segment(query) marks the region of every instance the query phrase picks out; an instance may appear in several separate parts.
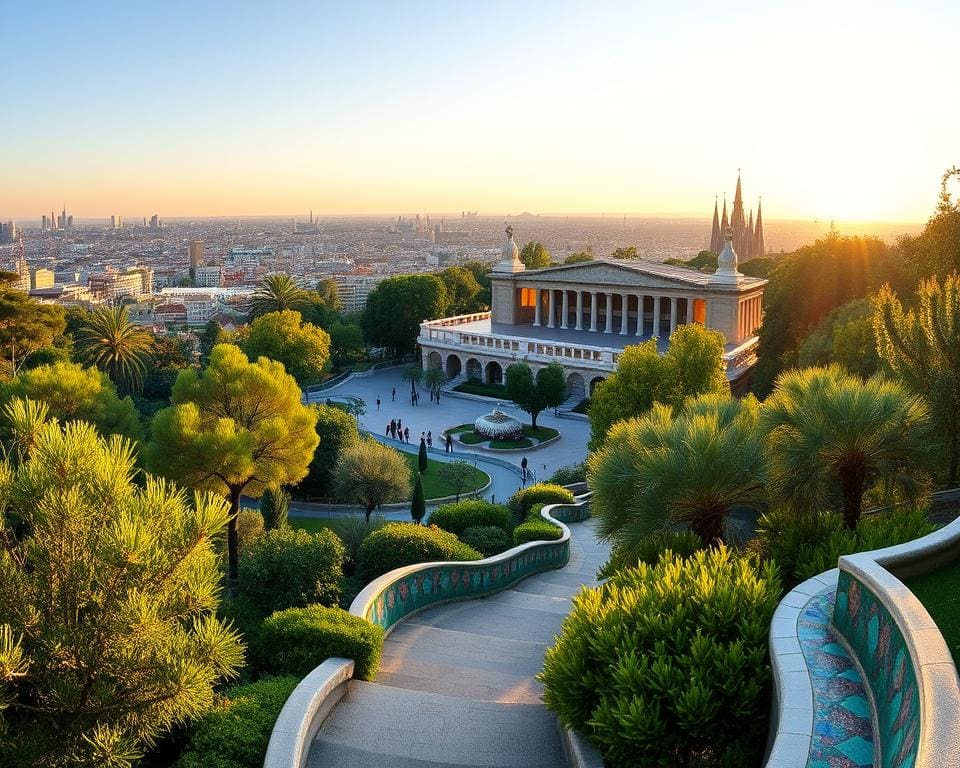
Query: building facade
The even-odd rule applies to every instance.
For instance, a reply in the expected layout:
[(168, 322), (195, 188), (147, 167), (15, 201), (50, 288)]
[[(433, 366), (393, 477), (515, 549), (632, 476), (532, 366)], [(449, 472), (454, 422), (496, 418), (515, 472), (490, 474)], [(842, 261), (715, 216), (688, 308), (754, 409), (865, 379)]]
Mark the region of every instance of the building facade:
[(424, 367), (442, 367), (450, 379), (475, 379), (499, 384), (509, 363), (526, 360), (535, 369), (556, 360), (565, 367), (570, 395), (588, 396), (595, 385), (613, 372), (625, 347), (655, 338), (662, 354), (668, 348), (670, 335), (682, 324), (698, 323), (721, 332), (725, 339), (725, 359), (728, 380), (734, 385), (743, 380), (756, 360), (757, 330), (762, 322), (764, 279), (747, 277), (738, 272), (732, 232), (728, 227), (717, 271), (713, 275), (647, 260), (603, 260), (531, 270), (525, 270), (509, 229), (502, 259), (491, 275), (491, 312), (425, 321), (419, 335)]

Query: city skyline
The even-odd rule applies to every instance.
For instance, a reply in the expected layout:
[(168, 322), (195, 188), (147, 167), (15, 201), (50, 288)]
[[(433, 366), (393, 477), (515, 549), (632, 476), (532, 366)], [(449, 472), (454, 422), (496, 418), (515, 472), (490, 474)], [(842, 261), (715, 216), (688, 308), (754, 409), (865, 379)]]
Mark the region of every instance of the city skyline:
[[(960, 15), (949, 3), (883, 3), (807, 4), (801, 11), (748, 4), (720, 14), (708, 3), (680, 2), (667, 11), (647, 4), (603, 3), (590, 12), (578, 4), (485, 5), (483, 9), (367, 4), (353, 9), (288, 1), (271, 16), (249, 4), (128, 6), (104, 2), (76, 17), (67, 3), (17, 8), (9, 19), (18, 32), (0, 51), (0, 70), (8, 75), (5, 182), (0, 189), (0, 219), (35, 219), (65, 199), (76, 218), (186, 218), (305, 215), (386, 215), (401, 212), (479, 210), (484, 213), (708, 217), (741, 167), (754, 205), (761, 196), (767, 218), (913, 222), (926, 220), (936, 203), (941, 173), (957, 161), (951, 133), (959, 117), (954, 69), (949, 62), (950, 34)], [(56, 99), (44, 91), (57, 76)]]

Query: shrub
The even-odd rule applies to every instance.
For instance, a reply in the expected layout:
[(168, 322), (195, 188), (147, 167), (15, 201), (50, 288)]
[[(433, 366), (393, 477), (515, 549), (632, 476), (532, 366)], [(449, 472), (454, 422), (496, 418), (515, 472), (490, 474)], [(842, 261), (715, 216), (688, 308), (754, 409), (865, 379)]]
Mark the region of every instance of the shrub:
[(237, 523), (239, 546), (241, 551), (247, 551), (258, 537), (264, 533), (264, 520), (260, 512), (250, 509), (241, 509), (238, 514)]
[(276, 612), (265, 619), (252, 650), (253, 663), (257, 669), (275, 674), (294, 675), (298, 678), (303, 677), (329, 657), (343, 657), (355, 660), (355, 677), (366, 680), (374, 680), (379, 665), (384, 635), (381, 628), (342, 609), (313, 605), (304, 608), (294, 608)]
[(647, 536), (639, 543), (637, 559), (628, 559), (622, 550), (614, 547), (608, 560), (598, 571), (598, 578), (602, 579), (611, 577), (618, 571), (628, 567), (636, 567), (640, 562), (652, 566), (657, 564), (662, 556), (668, 553), (672, 556), (687, 558), (705, 548), (699, 536), (688, 530), (682, 531), (662, 531)]
[(531, 516), (523, 523), (515, 528), (513, 532), (513, 537), (514, 545), (518, 545), (532, 541), (551, 540), (555, 540), (561, 538), (562, 534), (562, 530), (556, 525), (547, 521), (543, 518)]
[(511, 516), (507, 507), (481, 500), (468, 500), (440, 506), (431, 513), (428, 523), (460, 536), (467, 528), (482, 526), (484, 527), (495, 526), (507, 531), (511, 530)]
[(738, 558), (722, 545), (687, 558), (663, 558), (655, 567), (644, 564), (617, 573), (604, 586), (580, 592), (553, 648), (548, 649), (540, 678), (545, 687), (544, 701), (564, 726), (583, 732), (600, 751), (607, 765), (635, 767), (677, 765), (745, 766), (759, 764), (768, 727), (770, 671), (767, 649), (768, 627), (781, 593), (776, 567), (768, 563), (759, 568), (749, 558)]
[(264, 679), (254, 683), (236, 686), (226, 691), (212, 711), (197, 721), (190, 731), (185, 751), (176, 764), (176, 768), (249, 768), (262, 765), (273, 726), (286, 700), (299, 682), (299, 677), (279, 677)]
[(369, 534), (385, 525), (385, 520), (379, 515), (372, 516), (368, 523), (364, 517), (351, 515), (338, 519), (331, 528), (340, 539), (345, 548), (345, 573), (353, 573), (358, 559), (360, 547), (363, 541)]
[(338, 537), (331, 531), (324, 529), (312, 534), (298, 529), (281, 528), (268, 531), (258, 538), (239, 561), (240, 590), (265, 614), (291, 607), (300, 607), (315, 603), (326, 605), (336, 605), (339, 598), (343, 573), (344, 548)]
[(523, 520), (529, 513), (534, 504), (563, 503), (574, 503), (574, 496), (570, 491), (558, 485), (547, 483), (539, 483), (517, 491), (507, 502), (508, 506), (514, 513), (517, 520)]
[(485, 557), (497, 554), (513, 547), (512, 537), (503, 527), (494, 526), (475, 526), (468, 528), (459, 535), (461, 541), (479, 552)]
[(554, 484), (563, 486), (586, 482), (586, 470), (585, 463), (579, 463), (579, 464), (564, 466), (557, 469), (546, 481), (549, 484)]
[(359, 550), (358, 572), (365, 583), (396, 568), (417, 563), (437, 561), (463, 561), (481, 559), (480, 553), (462, 542), (453, 534), (432, 525), (426, 526), (404, 523), (390, 523), (366, 537)]

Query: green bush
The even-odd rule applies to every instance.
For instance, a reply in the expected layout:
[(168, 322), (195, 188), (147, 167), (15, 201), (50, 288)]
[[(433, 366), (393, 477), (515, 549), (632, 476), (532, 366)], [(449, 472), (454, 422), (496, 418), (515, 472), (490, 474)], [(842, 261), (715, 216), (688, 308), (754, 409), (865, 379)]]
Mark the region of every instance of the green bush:
[(522, 520), (527, 517), (532, 507), (536, 504), (563, 503), (574, 503), (574, 496), (570, 491), (558, 485), (549, 483), (538, 483), (517, 491), (507, 502), (508, 507), (514, 512), (517, 520)]
[(515, 528), (513, 532), (513, 541), (515, 546), (532, 541), (553, 540), (561, 538), (562, 534), (562, 530), (556, 525), (536, 516), (531, 516), (523, 523)]
[(372, 516), (368, 524), (363, 515), (351, 515), (337, 520), (331, 525), (331, 529), (341, 540), (345, 549), (345, 573), (351, 574), (355, 571), (361, 545), (363, 541), (369, 534), (385, 525), (385, 520), (379, 515)]
[(468, 528), (459, 535), (460, 540), (481, 553), (485, 558), (502, 552), (513, 547), (511, 534), (501, 527), (493, 525), (494, 526), (476, 526)]
[(614, 547), (608, 560), (598, 571), (598, 578), (602, 579), (611, 577), (618, 571), (628, 567), (636, 567), (640, 562), (651, 566), (656, 565), (665, 553), (683, 558), (687, 558), (704, 548), (702, 541), (698, 535), (688, 530), (682, 531), (662, 531), (647, 536), (640, 542), (637, 559), (628, 560), (620, 549)]
[(262, 765), (273, 726), (286, 700), (299, 682), (300, 677), (279, 677), (265, 679), (249, 684), (236, 686), (226, 691), (211, 711), (195, 723), (189, 733), (186, 749), (176, 764), (176, 768), (255, 768)]
[(355, 660), (355, 677), (366, 680), (374, 680), (380, 662), (384, 633), (381, 628), (342, 609), (312, 605), (305, 608), (293, 608), (277, 612), (265, 619), (252, 650), (252, 660), (256, 669), (274, 674), (293, 675), (302, 678), (329, 657), (343, 657)]
[(507, 507), (481, 500), (467, 500), (456, 503), (445, 504), (436, 508), (431, 514), (428, 521), (430, 525), (434, 525), (459, 536), (468, 528), (481, 526), (485, 527), (495, 526), (509, 532), (511, 528), (511, 515)]
[(437, 561), (465, 561), (481, 559), (480, 553), (462, 542), (453, 534), (434, 526), (423, 526), (407, 523), (390, 523), (366, 537), (359, 550), (358, 571), (364, 584), (396, 568), (417, 563)]
[(769, 563), (758, 568), (750, 558), (738, 558), (723, 545), (699, 552), (689, 559), (664, 558), (654, 567), (644, 564), (617, 573), (604, 586), (580, 592), (553, 648), (548, 649), (540, 678), (545, 687), (544, 701), (564, 726), (583, 732), (600, 751), (606, 764), (631, 768), (644, 766), (756, 766), (761, 760), (768, 727), (770, 669), (767, 649), (769, 624), (781, 593), (776, 567)]
[(339, 538), (330, 530), (322, 529), (312, 534), (298, 529), (281, 528), (268, 531), (259, 537), (242, 556), (239, 563), (240, 592), (265, 614), (291, 607), (300, 607), (315, 603), (334, 605), (338, 604), (343, 574), (344, 548)]
[(840, 556), (899, 544), (925, 535), (934, 530), (923, 509), (903, 508), (862, 518), (854, 532), (846, 529), (839, 513), (827, 512), (810, 515), (799, 515), (783, 510), (768, 512), (758, 520), (757, 537), (750, 545), (760, 556), (777, 564), (787, 589), (819, 573), (836, 567)]
[(257, 538), (264, 533), (264, 520), (260, 512), (252, 509), (241, 509), (238, 514), (237, 519), (239, 546), (242, 552), (249, 549)]
[(557, 469), (546, 481), (546, 483), (559, 485), (563, 486), (586, 482), (586, 467), (584, 462), (579, 464), (564, 466)]

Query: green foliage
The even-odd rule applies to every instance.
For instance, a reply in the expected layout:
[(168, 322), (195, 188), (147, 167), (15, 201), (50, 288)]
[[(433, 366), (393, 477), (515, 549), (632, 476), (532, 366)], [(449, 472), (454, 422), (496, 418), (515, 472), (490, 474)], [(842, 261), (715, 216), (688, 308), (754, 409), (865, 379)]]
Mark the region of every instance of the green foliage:
[[(944, 278), (942, 283), (935, 278), (921, 282), (915, 298), (915, 309), (907, 311), (890, 287), (884, 286), (875, 299), (874, 331), (880, 356), (911, 392), (927, 398), (945, 449), (948, 481), (953, 486), (960, 471), (960, 344), (960, 277), (954, 274)], [(955, 219), (959, 214), (949, 214)]]
[(535, 377), (528, 363), (520, 362), (508, 365), (505, 376), (506, 394), (519, 408), (531, 415), (531, 427), (537, 428), (536, 419), (540, 412), (548, 408), (558, 407), (566, 399), (567, 391), (564, 370), (559, 363), (553, 362), (538, 370)]
[(242, 664), (243, 652), (239, 637), (217, 619), (221, 576), (213, 541), (228, 523), (224, 501), (206, 493), (191, 499), (170, 484), (149, 477), (135, 485), (135, 464), (131, 443), (119, 438), (103, 439), (89, 424), (75, 423), (62, 427), (50, 421), (38, 430), (26, 461), (15, 468), (0, 464), (0, 626), (0, 655), (9, 665), (20, 651), (24, 669), (0, 678), (0, 701), (11, 702), (3, 713), (0, 752), (13, 765), (96, 765), (129, 766), (157, 736), (206, 712), (213, 703), (213, 688), (221, 679), (233, 676)]
[[(800, 367), (820, 366), (838, 362), (850, 372), (866, 377), (877, 372), (879, 364), (872, 328), (873, 306), (868, 298), (860, 298), (846, 303), (828, 313), (803, 342), (797, 355)], [(854, 339), (852, 335), (856, 329), (860, 328), (865, 322), (868, 327), (869, 332), (867, 344), (855, 350), (849, 348)], [(845, 337), (838, 348), (837, 337), (841, 335)], [(835, 353), (840, 353), (844, 359), (837, 359)], [(857, 359), (857, 353), (862, 358)]]
[(535, 505), (559, 503), (569, 504), (574, 502), (574, 496), (569, 490), (558, 485), (547, 483), (538, 483), (519, 490), (512, 495), (506, 505), (513, 511), (516, 519), (521, 520), (527, 517)]
[(493, 398), (507, 398), (507, 392), (506, 387), (502, 384), (488, 384), (475, 379), (463, 382), (454, 387), (454, 391), (469, 394), (473, 394)]
[(463, 543), (453, 534), (432, 525), (424, 526), (405, 523), (390, 523), (368, 535), (361, 545), (358, 560), (358, 573), (365, 583), (396, 568), (417, 563), (437, 561), (467, 561), (480, 559), (480, 553)]
[(414, 350), (419, 332), (419, 324), (425, 320), (444, 316), (450, 302), (444, 282), (436, 275), (423, 274), (393, 277), (384, 280), (370, 293), (361, 321), (365, 339), (369, 345), (389, 348), (398, 356)]
[(544, 247), (542, 243), (530, 241), (521, 248), (519, 257), (521, 262), (525, 265), (527, 269), (538, 269), (550, 266), (551, 260), (550, 252)]
[(0, 442), (5, 456), (15, 466), (25, 461), (35, 445), (44, 425), (49, 420), (49, 409), (45, 402), (18, 397), (7, 401), (0, 409)]
[(87, 368), (71, 363), (59, 363), (49, 366), (43, 366), (24, 372), (0, 387), (0, 402), (8, 402), (14, 398), (27, 398), (47, 405), (49, 417), (64, 423), (79, 420), (93, 424), (102, 435), (121, 435), (136, 441), (142, 437), (141, 425), (132, 400), (128, 397), (120, 399), (114, 385), (107, 375), (92, 367)]
[(626, 568), (635, 567), (641, 562), (654, 567), (663, 556), (688, 558), (705, 547), (699, 536), (688, 530), (658, 531), (642, 539), (635, 548), (633, 556), (627, 556), (624, 551), (615, 547), (611, 552), (610, 559), (598, 570), (598, 578), (602, 579), (611, 577), (617, 572)]
[(251, 361), (263, 357), (283, 363), (286, 372), (293, 376), (301, 387), (318, 382), (327, 368), (330, 350), (330, 338), (326, 331), (314, 325), (302, 322), (301, 314), (292, 310), (263, 314), (254, 319), (241, 337), (240, 346)]
[(724, 538), (726, 520), (733, 506), (757, 507), (764, 499), (764, 469), (761, 442), (755, 430), (760, 406), (752, 396), (740, 401), (717, 395), (704, 395), (690, 400), (677, 415), (669, 407), (658, 404), (644, 416), (616, 423), (603, 447), (588, 458), (588, 480), (594, 492), (590, 511), (599, 521), (598, 534), (608, 540), (628, 558), (639, 559), (639, 550), (648, 535), (678, 526), (689, 527), (706, 545)]
[(566, 265), (581, 263), (586, 263), (594, 260), (594, 256), (589, 246), (586, 250), (574, 253), (568, 256), (564, 259), (563, 264)]
[(414, 522), (418, 524), (422, 521), (426, 511), (426, 506), (422, 480), (419, 472), (416, 477), (411, 504), (411, 516)]
[(426, 442), (422, 438), (418, 451), (418, 470), (421, 474), (427, 471), (429, 464)]
[(30, 354), (45, 347), (49, 347), (65, 330), (65, 316), (63, 308), (55, 305), (43, 304), (33, 299), (25, 292), (0, 284), (0, 348), (12, 374), (17, 375)]
[(365, 352), (364, 340), (362, 330), (359, 325), (351, 323), (335, 322), (329, 327), (330, 348), (333, 364), (338, 368), (363, 359)]
[(903, 268), (911, 281), (911, 286), (931, 277), (942, 279), (960, 272), (960, 206), (950, 198), (948, 187), (950, 181), (960, 176), (960, 169), (955, 167), (946, 170), (942, 177), (938, 203), (933, 215), (919, 235), (902, 237), (897, 244), (903, 255)]
[(272, 274), (262, 279), (255, 290), (250, 302), (249, 319), (252, 321), (261, 316), (289, 310), (299, 312), (307, 309), (310, 303), (308, 293), (287, 274)]
[(481, 553), (482, 557), (488, 557), (504, 551), (513, 546), (511, 534), (503, 528), (495, 525), (471, 526), (458, 535), (462, 542)]
[(583, 461), (582, 463), (560, 467), (546, 480), (546, 483), (560, 485), (573, 485), (579, 483), (586, 482), (586, 465)]
[(476, 480), (478, 470), (468, 462), (463, 460), (456, 460), (435, 464), (438, 478), (454, 491), (458, 503), (462, 494), (467, 489), (480, 487)]
[(687, 267), (695, 270), (712, 272), (716, 270), (718, 265), (718, 254), (708, 250), (702, 250), (694, 257), (688, 260), (678, 259), (667, 259), (664, 263)]
[(238, 514), (237, 523), (239, 545), (241, 552), (246, 552), (253, 544), (264, 533), (264, 519), (260, 512), (252, 509), (241, 509)]
[(591, 424), (591, 450), (599, 449), (611, 427), (618, 421), (645, 414), (656, 403), (678, 408), (690, 397), (706, 393), (729, 394), (729, 386), (725, 378), (723, 357), (725, 340), (722, 334), (697, 324), (678, 326), (671, 337), (667, 352), (660, 356), (656, 341), (650, 340), (639, 345), (627, 347), (621, 355), (615, 372), (595, 388), (587, 411)]
[(284, 704), (299, 682), (299, 675), (265, 679), (228, 689), (218, 701), (214, 709), (195, 724), (190, 730), (186, 749), (174, 768), (253, 768), (262, 765), (274, 724)]
[(452, 266), (441, 271), (438, 275), (445, 285), (450, 302), (448, 312), (453, 315), (468, 314), (478, 312), (487, 308), (486, 303), (480, 300), (483, 289), (472, 271), (459, 266)]
[(311, 604), (336, 605), (339, 600), (345, 550), (340, 540), (331, 530), (321, 530), (312, 534), (292, 528), (280, 528), (265, 532), (253, 542), (240, 561), (240, 591), (264, 614), (292, 607), (301, 607)]
[(770, 671), (767, 649), (769, 624), (780, 596), (779, 580), (774, 566), (757, 567), (722, 547), (701, 551), (689, 559), (665, 558), (655, 566), (643, 565), (617, 573), (602, 587), (586, 590), (576, 597), (555, 646), (547, 650), (541, 679), (545, 686), (544, 701), (564, 725), (584, 733), (601, 753), (606, 764), (628, 767), (695, 765), (752, 766), (760, 763), (768, 726)]
[(220, 342), (222, 333), (222, 327), (214, 320), (209, 320), (197, 335), (199, 344), (200, 360), (200, 364), (204, 366), (208, 364), (211, 352), (216, 344)]
[(80, 361), (98, 368), (108, 374), (120, 393), (141, 392), (153, 342), (149, 332), (130, 320), (125, 307), (102, 307), (89, 315), (84, 325), (75, 334), (76, 353)]
[(494, 526), (508, 532), (512, 529), (510, 511), (507, 507), (477, 499), (442, 505), (432, 511), (428, 523), (459, 536), (468, 528), (480, 526), (486, 527)]
[(174, 387), (171, 407), (158, 412), (152, 423), (152, 439), (147, 450), (147, 462), (152, 470), (191, 487), (212, 491), (230, 497), (231, 517), (228, 532), (229, 581), (235, 582), (237, 577), (238, 545), (236, 534), (236, 519), (241, 493), (258, 498), (267, 487), (299, 482), (305, 476), (318, 441), (315, 427), (317, 412), (301, 402), (302, 394), (294, 379), (284, 371), (282, 364), (263, 358), (252, 364), (238, 347), (223, 343), (214, 347), (209, 364), (202, 373), (189, 369), (181, 372)]
[(297, 487), (298, 495), (309, 499), (334, 496), (334, 471), (343, 450), (360, 442), (356, 419), (342, 409), (327, 405), (313, 405), (317, 415), (316, 431), (320, 440), (309, 466), (308, 474)]
[(145, 373), (142, 391), (143, 397), (155, 400), (168, 401), (180, 370), (191, 366), (192, 362), (188, 346), (182, 339), (172, 336), (154, 336), (151, 340), (149, 356), (150, 364)]
[(372, 511), (383, 504), (407, 499), (411, 490), (411, 479), (410, 468), (402, 454), (370, 437), (365, 437), (344, 448), (335, 467), (333, 487), (336, 497), (345, 501), (363, 505), (368, 522)]
[(527, 520), (513, 529), (513, 545), (518, 545), (533, 541), (547, 541), (560, 539), (563, 534), (561, 528), (536, 515), (530, 515)]
[(638, 254), (636, 246), (630, 246), (628, 247), (617, 247), (611, 254), (612, 258), (619, 259), (638, 259)]
[(925, 468), (930, 431), (927, 405), (919, 397), (910, 395), (901, 384), (875, 377), (864, 382), (836, 366), (790, 371), (779, 377), (775, 391), (764, 404), (760, 429), (764, 431), (771, 492), (782, 502), (801, 514), (828, 508), (842, 509), (846, 527), (855, 529), (862, 510), (864, 494), (871, 487), (882, 482), (888, 490), (915, 504), (925, 498), (930, 488)]
[(311, 605), (304, 608), (296, 608), (275, 612), (265, 620), (252, 654), (254, 665), (259, 669), (277, 674), (288, 674), (301, 678), (331, 656), (355, 660), (354, 679), (374, 680), (379, 666), (384, 636), (383, 629), (340, 608)]
[(260, 506), (260, 511), (263, 521), (264, 527), (269, 530), (286, 527), (288, 522), (290, 495), (282, 488), (267, 488), (261, 497)]
[(364, 540), (369, 534), (385, 525), (385, 521), (381, 516), (376, 516), (369, 520), (356, 516), (347, 516), (336, 519), (331, 525), (331, 529), (339, 537), (345, 548), (345, 561), (344, 570), (346, 574), (351, 574), (355, 571), (361, 545)]

